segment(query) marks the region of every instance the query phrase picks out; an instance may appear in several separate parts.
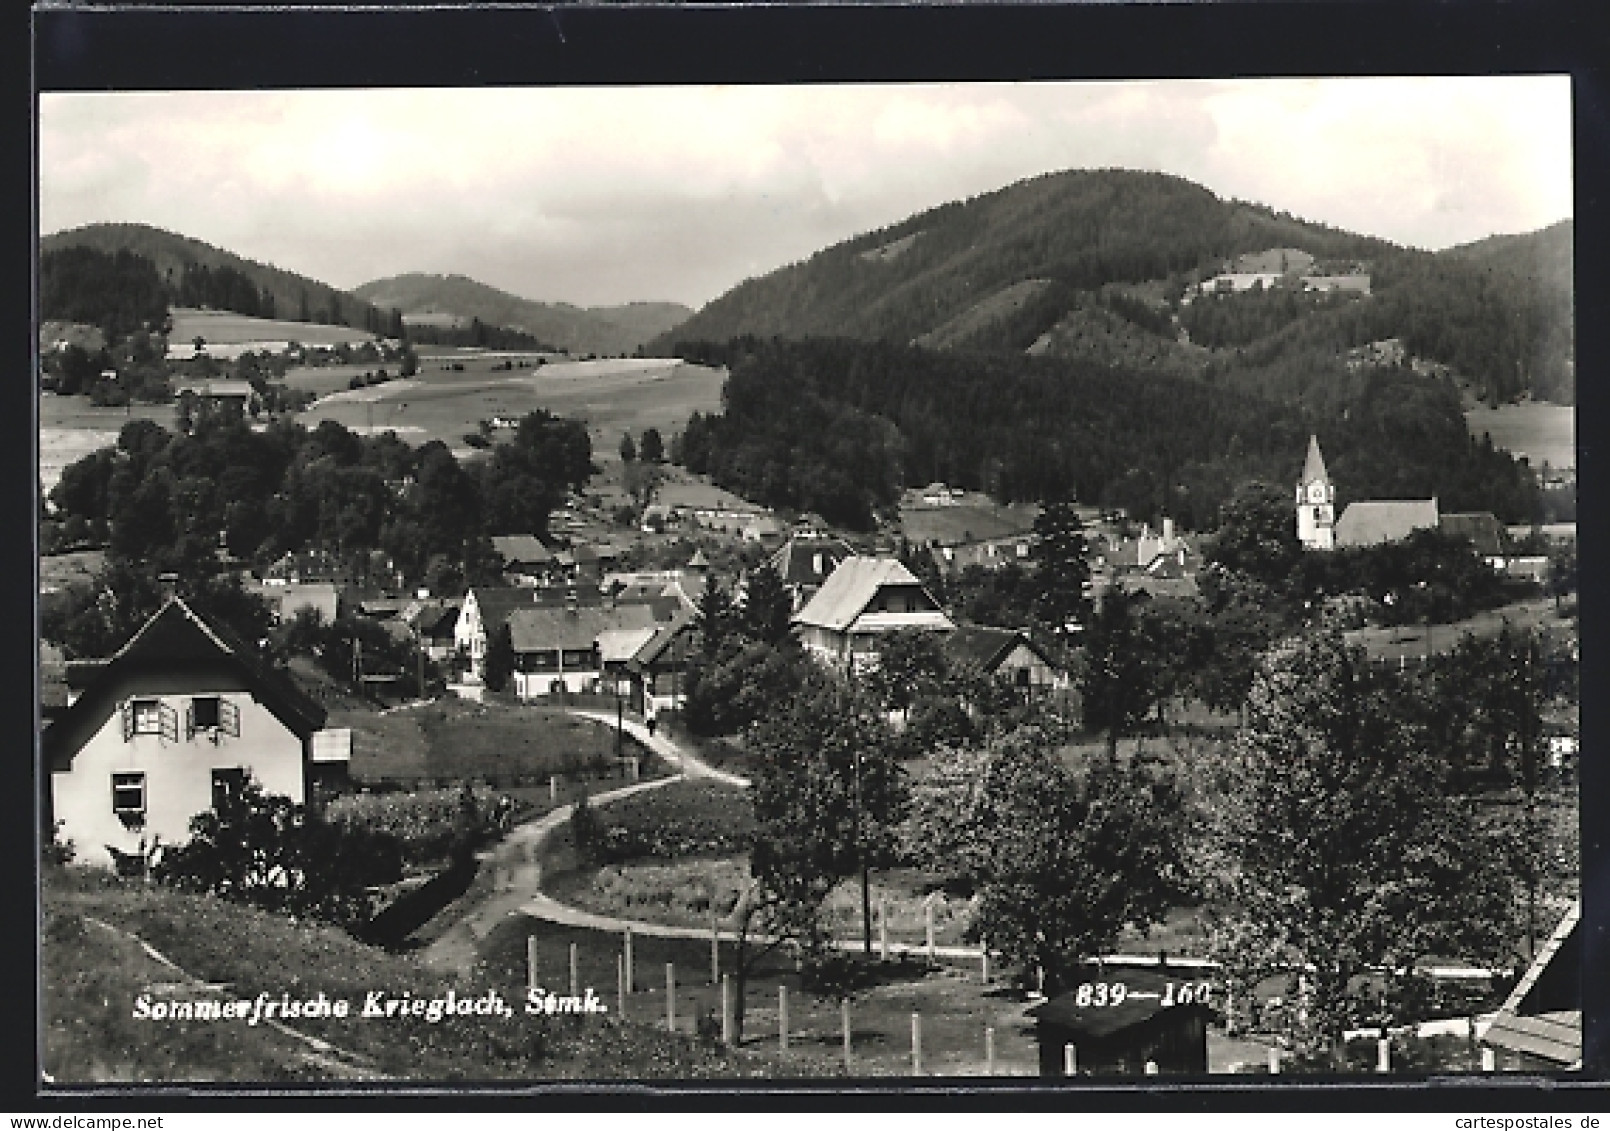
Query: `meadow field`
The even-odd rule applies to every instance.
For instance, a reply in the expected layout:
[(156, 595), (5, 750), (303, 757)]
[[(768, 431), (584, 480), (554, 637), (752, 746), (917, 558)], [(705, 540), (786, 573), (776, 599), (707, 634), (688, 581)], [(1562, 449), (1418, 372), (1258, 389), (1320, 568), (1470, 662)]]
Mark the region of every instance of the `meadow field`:
[(1527, 457), (1534, 470), (1546, 463), (1554, 469), (1575, 469), (1575, 406), (1529, 401), (1495, 408), (1479, 407), (1465, 412), (1468, 429), (1473, 436), (1489, 435), (1496, 446)]
[[(538, 368), (502, 369), (504, 361), (520, 356), (459, 355), (446, 362), (441, 355), (421, 356), (418, 376), (356, 390), (343, 389), (322, 398), (297, 418), (310, 428), (329, 418), (357, 431), (394, 429), (412, 444), (438, 439), (455, 448), (482, 420), (497, 416), (520, 416), (539, 408), (588, 422), (597, 458), (614, 451), (624, 430), (639, 435), (645, 427), (657, 427), (667, 437), (681, 430), (692, 411), (718, 412), (725, 371), (683, 363), (675, 359), (621, 359), (548, 363)], [(442, 366), (463, 365), (462, 371)]]
[(376, 336), (366, 331), (344, 326), (329, 326), (310, 323), (257, 318), (231, 312), (175, 307), (171, 310), (173, 328), (169, 338), (174, 343), (190, 343), (197, 335), (214, 344), (231, 344), (260, 341), (295, 341), (307, 345), (335, 345), (342, 342), (359, 342), (373, 340)]

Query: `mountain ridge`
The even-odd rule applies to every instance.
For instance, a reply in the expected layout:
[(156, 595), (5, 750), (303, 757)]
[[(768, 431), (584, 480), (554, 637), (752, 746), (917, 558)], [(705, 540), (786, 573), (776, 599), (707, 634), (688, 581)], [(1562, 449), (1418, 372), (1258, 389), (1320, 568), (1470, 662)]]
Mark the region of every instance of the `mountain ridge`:
[(405, 318), (430, 314), (447, 314), (524, 331), (574, 353), (631, 353), (659, 334), (672, 330), (693, 312), (679, 303), (644, 301), (590, 308), (567, 303), (547, 303), (518, 296), (462, 274), (410, 272), (369, 281), (354, 289), (353, 293), (378, 304), (402, 310)]

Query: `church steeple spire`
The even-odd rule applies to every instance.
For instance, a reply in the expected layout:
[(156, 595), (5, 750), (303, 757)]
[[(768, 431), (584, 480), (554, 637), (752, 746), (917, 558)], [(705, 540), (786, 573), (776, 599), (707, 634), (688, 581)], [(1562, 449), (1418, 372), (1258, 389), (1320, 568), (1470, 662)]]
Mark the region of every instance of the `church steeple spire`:
[(1329, 483), (1328, 476), (1319, 446), (1316, 435), (1311, 434), (1308, 450), (1300, 481), (1304, 486), (1316, 482)]

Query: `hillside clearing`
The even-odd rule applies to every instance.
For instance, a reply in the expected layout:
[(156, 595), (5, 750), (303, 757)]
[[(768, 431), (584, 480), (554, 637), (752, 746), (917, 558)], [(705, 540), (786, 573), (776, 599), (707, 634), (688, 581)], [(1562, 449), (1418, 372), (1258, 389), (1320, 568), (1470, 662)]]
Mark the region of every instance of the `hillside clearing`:
[(228, 311), (174, 307), (170, 309), (173, 325), (169, 340), (176, 343), (190, 343), (197, 335), (214, 344), (238, 344), (250, 342), (292, 341), (311, 346), (372, 341), (377, 335), (350, 327), (252, 317)]

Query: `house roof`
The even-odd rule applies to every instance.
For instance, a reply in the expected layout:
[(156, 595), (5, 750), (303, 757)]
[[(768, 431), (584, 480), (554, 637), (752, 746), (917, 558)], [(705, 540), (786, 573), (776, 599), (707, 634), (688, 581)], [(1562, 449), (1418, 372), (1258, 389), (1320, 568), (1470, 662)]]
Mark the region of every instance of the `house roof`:
[(1438, 501), (1434, 498), (1423, 500), (1377, 500), (1357, 501), (1349, 504), (1335, 525), (1335, 544), (1339, 547), (1363, 547), (1404, 540), (1416, 529), (1437, 527), (1439, 523)]
[(255, 697), (291, 731), (304, 738), (324, 725), (325, 709), (299, 689), (289, 678), (260, 661), (254, 650), (228, 630), (203, 619), (179, 597), (173, 596), (101, 667), (84, 692), (42, 736), (47, 758), (70, 754), (73, 735), (83, 733), (82, 725), (113, 710), (113, 698), (126, 679), (150, 671), (228, 670), (244, 678)]
[(850, 556), (842, 560), (810, 600), (794, 617), (796, 623), (838, 630), (846, 629), (859, 619), (880, 589), (893, 585), (922, 587), (917, 578), (897, 559)]
[(680, 635), (692, 631), (697, 620), (697, 613), (691, 609), (680, 609), (672, 620), (661, 625), (652, 637), (641, 646), (631, 660), (633, 667), (647, 666), (658, 661)]
[(490, 540), (494, 549), (509, 565), (528, 564), (547, 564), (554, 561), (554, 554), (535, 536), (527, 534), (493, 536)]
[(597, 634), (597, 643), (602, 661), (606, 663), (623, 663), (629, 661), (651, 640), (658, 634), (658, 626), (640, 626), (628, 628), (606, 629)]
[(961, 626), (944, 638), (942, 648), (953, 666), (992, 674), (1019, 643), (1029, 648), (1044, 661), (1044, 655), (1026, 636), (1018, 631), (984, 626)]
[(1446, 513), (1440, 517), (1439, 526), (1442, 532), (1452, 537), (1469, 541), (1480, 554), (1487, 556), (1501, 556), (1507, 553), (1507, 530), (1491, 512)]
[(298, 609), (305, 607), (313, 608), (320, 616), (325, 625), (334, 622), (339, 612), (340, 594), (336, 584), (327, 582), (292, 582), (281, 586), (265, 587), (263, 595), (277, 603), (281, 619), (292, 618)]
[[(838, 564), (845, 559), (854, 556), (854, 550), (841, 539), (829, 536), (796, 535), (783, 544), (771, 558), (771, 563), (786, 585), (819, 585), (831, 575)], [(819, 571), (815, 565), (817, 554), (822, 556), (822, 567)]]
[(1125, 997), (1115, 1005), (1109, 998), (1099, 1005), (1093, 1003), (1080, 1007), (1076, 987), (1026, 1011), (1040, 1024), (1070, 1030), (1086, 1037), (1102, 1037), (1146, 1022), (1164, 1012), (1203, 1010), (1210, 1007), (1200, 1004), (1162, 1006), (1162, 1002), (1171, 982), (1177, 991), (1179, 984), (1191, 978), (1191, 974), (1179, 970), (1126, 966), (1117, 971), (1110, 969), (1104, 972), (1094, 967), (1083, 968), (1074, 975), (1074, 986), (1081, 982), (1120, 983), (1125, 986)]
[(1318, 481), (1329, 482), (1327, 473), (1316, 435), (1311, 434), (1310, 441), (1301, 477), (1300, 482), (1305, 485)]
[(1581, 1010), (1551, 1012), (1530, 1016), (1522, 1016), (1501, 1013), (1494, 1018), (1483, 1037), (1485, 1043), (1548, 1061), (1563, 1067), (1575, 1066), (1582, 1059)]
[(598, 643), (601, 633), (635, 629), (648, 629), (636, 646), (647, 642), (656, 626), (652, 610), (648, 605), (632, 604), (606, 608), (600, 606), (528, 608), (513, 612), (508, 618), (514, 650), (518, 653), (560, 649), (576, 651), (592, 649)]
[(1117, 585), (1125, 592), (1131, 594), (1143, 593), (1150, 598), (1192, 599), (1200, 596), (1200, 589), (1194, 577), (1190, 576), (1175, 577), (1159, 576), (1147, 573), (1119, 575), (1116, 579)]
[(201, 379), (197, 380), (179, 381), (174, 383), (174, 394), (179, 395), (188, 392), (201, 397), (250, 397), (254, 391), (250, 381), (235, 379)]

